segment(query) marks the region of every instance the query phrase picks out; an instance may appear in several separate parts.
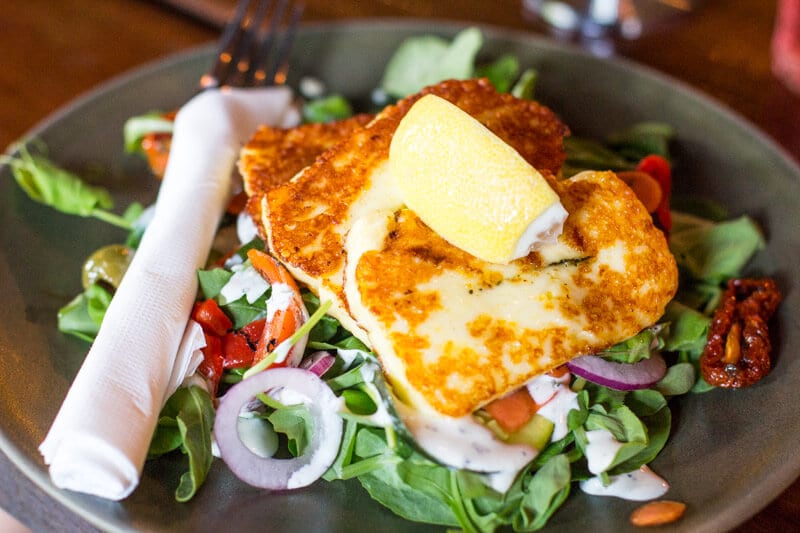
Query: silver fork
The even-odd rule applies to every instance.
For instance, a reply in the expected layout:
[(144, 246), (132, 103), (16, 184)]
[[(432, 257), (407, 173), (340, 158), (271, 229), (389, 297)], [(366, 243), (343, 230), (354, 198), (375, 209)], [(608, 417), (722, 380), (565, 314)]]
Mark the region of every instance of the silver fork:
[(201, 90), (225, 86), (236, 87), (278, 85), (285, 83), (289, 60), (289, 53), (303, 9), (303, 4), (294, 5), (287, 11), (289, 0), (278, 0), (277, 5), (271, 0), (257, 0), (255, 7), (251, 8), (251, 0), (240, 0), (233, 17), (226, 25), (217, 48), (214, 63), (209, 71), (202, 76), (200, 83)]

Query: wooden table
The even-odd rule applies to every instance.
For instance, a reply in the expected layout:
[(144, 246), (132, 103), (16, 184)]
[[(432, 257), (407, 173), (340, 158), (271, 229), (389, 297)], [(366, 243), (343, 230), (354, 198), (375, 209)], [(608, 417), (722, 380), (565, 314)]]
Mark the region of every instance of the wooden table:
[[(0, 146), (7, 146), (43, 118), (78, 95), (113, 76), (141, 64), (212, 40), (219, 34), (215, 26), (158, 3), (138, 0), (28, 0), (4, 3), (0, 27)], [(613, 39), (614, 52), (674, 76), (715, 98), (760, 127), (796, 159), (800, 161), (800, 97), (789, 92), (770, 72), (770, 39), (775, 17), (776, 0), (708, 0), (689, 2), (696, 5), (692, 13), (675, 12), (673, 16), (650, 27), (636, 40)], [(546, 28), (524, 15), (520, 0), (429, 2), (413, 0), (380, 0), (372, 2), (353, 0), (306, 0), (305, 21), (357, 17), (435, 17), (479, 22), (542, 33)], [(50, 499), (25, 478), (4, 457), (0, 459), (0, 505), (36, 530), (90, 530), (94, 529)], [(778, 499), (741, 527), (741, 531), (793, 530), (800, 521), (800, 482), (796, 482)], [(178, 0), (184, 7), (205, 9), (212, 19), (223, 20), (235, 0)]]

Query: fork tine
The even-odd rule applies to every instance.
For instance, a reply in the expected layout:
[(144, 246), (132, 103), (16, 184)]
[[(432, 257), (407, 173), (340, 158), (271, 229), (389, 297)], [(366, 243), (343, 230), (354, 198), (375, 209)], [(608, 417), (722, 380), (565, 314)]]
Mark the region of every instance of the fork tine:
[(217, 87), (221, 84), (221, 80), (226, 78), (233, 63), (233, 55), (232, 50), (235, 45), (235, 41), (243, 26), (245, 17), (248, 11), (250, 0), (241, 0), (236, 8), (234, 16), (225, 26), (216, 51), (214, 62), (210, 71), (205, 74), (201, 77), (200, 85), (202, 89)]
[[(302, 4), (292, 8), (285, 29), (281, 32), (281, 28), (289, 0), (280, 0), (271, 12), (272, 0), (258, 0), (253, 16), (247, 17), (251, 0), (241, 0), (231, 21), (227, 24), (220, 41), (214, 65), (209, 73), (201, 77), (201, 89), (223, 86), (255, 86), (269, 84), (281, 84), (285, 82), (289, 53), (303, 9)], [(264, 36), (260, 37), (262, 24), (269, 19), (269, 26)]]
[(255, 53), (255, 58), (253, 64), (255, 68), (249, 70), (248, 75), (245, 81), (246, 84), (261, 84), (265, 79), (265, 71), (263, 67), (266, 63), (274, 45), (275, 37), (286, 7), (286, 0), (280, 0), (270, 16), (270, 23), (266, 35)]
[(278, 45), (276, 56), (273, 66), (267, 75), (263, 78), (263, 82), (271, 81), (273, 84), (280, 85), (285, 83), (289, 62), (289, 57), (299, 21), (302, 15), (304, 7), (301, 3), (293, 8), (287, 27)]
[(288, 67), (288, 56), (300, 17), (303, 11), (303, 5), (296, 5), (289, 15), (289, 19), (283, 32), (280, 32), (280, 26), (285, 17), (288, 0), (280, 0), (271, 14), (269, 27), (264, 38), (254, 56), (253, 67), (249, 71), (245, 83), (254, 86), (264, 85), (269, 83), (279, 85), (285, 81), (285, 74)]
[(230, 72), (225, 84), (233, 86), (247, 85), (247, 80), (250, 75), (251, 65), (257, 65), (253, 60), (253, 51), (258, 48), (258, 35), (260, 31), (262, 23), (266, 18), (268, 10), (272, 0), (260, 0), (256, 6), (255, 12), (244, 24), (241, 28), (242, 31), (234, 53), (234, 57), (232, 63), (235, 67), (234, 71)]

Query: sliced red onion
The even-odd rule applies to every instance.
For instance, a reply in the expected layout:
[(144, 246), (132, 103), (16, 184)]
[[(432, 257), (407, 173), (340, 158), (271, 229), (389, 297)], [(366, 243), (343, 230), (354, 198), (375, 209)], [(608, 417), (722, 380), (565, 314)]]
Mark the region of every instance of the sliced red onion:
[[(251, 376), (232, 387), (220, 400), (215, 419), (214, 434), (222, 459), (236, 476), (247, 483), (256, 487), (278, 490), (291, 489), (307, 486), (322, 476), (337, 456), (342, 436), (343, 423), (338, 414), (341, 402), (321, 379), (311, 372), (302, 369), (285, 367), (270, 369)], [(301, 396), (314, 422), (314, 429), (307, 451), (301, 456), (290, 459), (277, 459), (261, 456), (253, 452), (242, 442), (237, 429), (239, 415), (257, 394), (272, 391), (277, 392), (283, 390), (292, 397)]]
[(647, 388), (658, 382), (666, 374), (666, 363), (659, 353), (653, 352), (648, 359), (644, 359), (636, 363), (631, 364), (609, 361), (597, 356), (580, 356), (569, 361), (567, 365), (571, 372), (589, 381), (617, 390), (633, 390)]
[(327, 351), (317, 351), (304, 358), (299, 367), (309, 371), (320, 377), (322, 377), (334, 364), (337, 358)]

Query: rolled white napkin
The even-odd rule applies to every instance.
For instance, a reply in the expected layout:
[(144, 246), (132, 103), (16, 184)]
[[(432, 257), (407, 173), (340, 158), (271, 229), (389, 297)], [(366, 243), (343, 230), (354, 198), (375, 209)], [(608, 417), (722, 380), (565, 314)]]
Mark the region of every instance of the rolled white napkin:
[[(288, 87), (272, 87), (256, 89), (224, 89), (203, 91), (187, 103), (176, 116), (168, 166), (157, 199), (155, 212), (132, 262), (107, 311), (102, 326), (51, 427), (39, 449), (49, 467), (51, 478), (55, 486), (119, 501), (129, 495), (137, 485), (161, 407), (193, 365), (189, 360), (198, 348), (197, 330), (187, 323), (197, 291), (196, 269), (204, 265), (232, 188), (231, 177), (240, 147), (256, 130), (258, 125), (291, 126), (299, 120)], [(182, 353), (177, 353), (185, 335)]]

